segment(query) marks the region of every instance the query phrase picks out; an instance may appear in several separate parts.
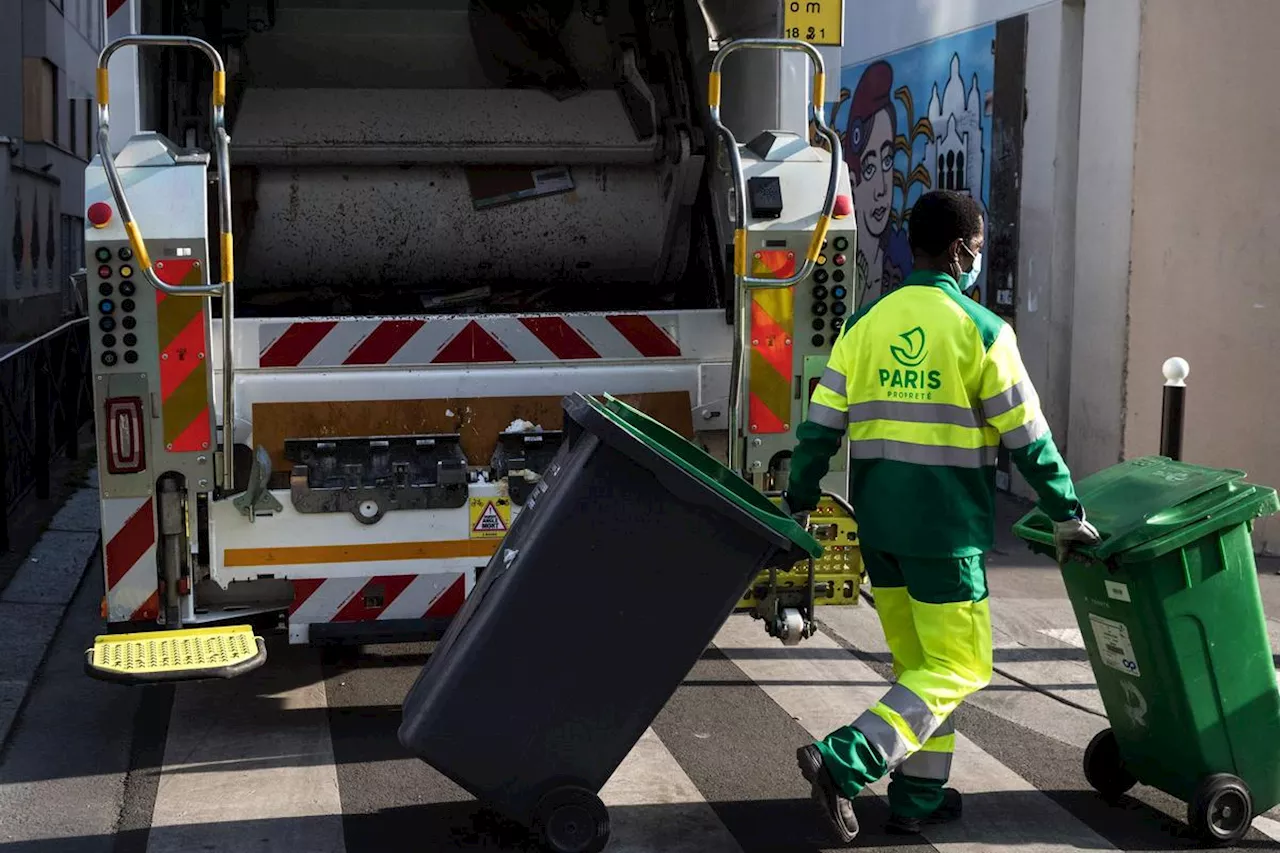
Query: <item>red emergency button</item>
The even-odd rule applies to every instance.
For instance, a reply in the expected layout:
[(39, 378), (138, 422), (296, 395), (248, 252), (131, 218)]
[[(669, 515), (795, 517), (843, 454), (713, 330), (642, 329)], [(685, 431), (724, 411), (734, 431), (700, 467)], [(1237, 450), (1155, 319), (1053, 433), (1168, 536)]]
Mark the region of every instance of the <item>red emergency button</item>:
[(94, 228), (101, 228), (106, 226), (109, 222), (112, 216), (112, 211), (110, 206), (104, 202), (98, 202), (89, 206), (87, 213), (87, 217)]
[(843, 254), (837, 254), (834, 258), (834, 262), (836, 266), (843, 266), (846, 261), (846, 256)]
[(837, 195), (834, 200), (833, 211), (833, 218), (840, 219), (849, 216), (853, 211), (853, 207), (851, 197), (847, 195)]

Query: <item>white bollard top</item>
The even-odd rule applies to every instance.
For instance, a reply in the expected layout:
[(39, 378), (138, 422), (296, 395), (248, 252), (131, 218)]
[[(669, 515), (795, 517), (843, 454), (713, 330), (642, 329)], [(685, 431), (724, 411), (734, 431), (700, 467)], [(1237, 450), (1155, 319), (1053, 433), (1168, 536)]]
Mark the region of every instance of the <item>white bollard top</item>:
[(1188, 362), (1180, 357), (1172, 357), (1165, 361), (1162, 367), (1163, 374), (1166, 380), (1165, 385), (1175, 387), (1183, 387), (1190, 370)]

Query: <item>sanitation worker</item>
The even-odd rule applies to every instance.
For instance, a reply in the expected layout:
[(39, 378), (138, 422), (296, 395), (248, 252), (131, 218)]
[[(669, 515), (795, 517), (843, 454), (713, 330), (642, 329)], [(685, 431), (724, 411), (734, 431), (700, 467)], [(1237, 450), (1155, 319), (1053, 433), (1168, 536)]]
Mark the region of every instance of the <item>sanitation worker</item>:
[(967, 194), (938, 190), (923, 195), (911, 211), (908, 234), (915, 267), (902, 286), (857, 311), (842, 330), (800, 429), (784, 500), (787, 511), (803, 521), (820, 500), (819, 484), (847, 432), (851, 461), (851, 500), (858, 519), (863, 559), (898, 680), (879, 701), (850, 724), (797, 751), (798, 762), (815, 798), (845, 844), (860, 830), (851, 802), (861, 789), (889, 773), (890, 832), (915, 834), (923, 824), (956, 820), (962, 812), (959, 792), (947, 786), (955, 738), (950, 715), (965, 698), (989, 684), (992, 673), (992, 643), (984, 555), (994, 541), (996, 453), (1001, 442), (1039, 497), (1039, 506), (1051, 517), (1060, 561), (1072, 545), (1098, 543), (1098, 532), (1088, 523), (1023, 365), (1011, 326), (963, 294), (972, 287), (980, 270), (984, 225), (980, 206)]

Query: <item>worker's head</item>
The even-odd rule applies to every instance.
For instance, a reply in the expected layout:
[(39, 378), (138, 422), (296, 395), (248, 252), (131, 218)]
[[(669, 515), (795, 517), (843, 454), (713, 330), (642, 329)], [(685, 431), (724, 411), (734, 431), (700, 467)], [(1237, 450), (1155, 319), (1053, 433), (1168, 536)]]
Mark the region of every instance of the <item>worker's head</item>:
[(915, 269), (948, 273), (964, 289), (973, 284), (981, 267), (981, 254), (984, 243), (984, 225), (982, 209), (978, 202), (966, 193), (944, 190), (936, 190), (924, 194), (913, 206), (909, 220), (909, 240), (913, 255)]

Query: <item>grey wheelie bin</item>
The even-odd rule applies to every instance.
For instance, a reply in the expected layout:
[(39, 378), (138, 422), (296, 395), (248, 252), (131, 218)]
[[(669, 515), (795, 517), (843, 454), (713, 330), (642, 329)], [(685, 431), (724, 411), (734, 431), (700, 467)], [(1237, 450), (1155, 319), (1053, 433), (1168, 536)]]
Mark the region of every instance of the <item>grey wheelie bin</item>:
[[(1207, 468), (1148, 456), (1111, 467), (1081, 481), (1076, 491), (1103, 540), (1060, 567), (1111, 726), (1094, 738), (1083, 758), (1086, 780), (1104, 796), (1119, 797), (1140, 781), (1187, 802), (1189, 823), (1204, 843), (1232, 843), (1246, 836), (1254, 815), (1280, 804), (1280, 694), (1262, 606), (1250, 533), (1253, 520), (1280, 510), (1275, 489), (1246, 483), (1242, 471)], [(1036, 509), (1018, 522), (1014, 531), (1040, 553), (1053, 554), (1052, 522)]]
[(693, 666), (757, 574), (773, 565), (782, 568), (823, 552), (819, 544), (748, 483), (666, 427), (609, 396), (599, 401), (576, 394), (563, 400), (565, 441), (403, 702), (400, 743), (490, 807), (537, 832), (555, 853), (585, 853), (602, 849), (609, 838), (609, 819), (598, 793)]

